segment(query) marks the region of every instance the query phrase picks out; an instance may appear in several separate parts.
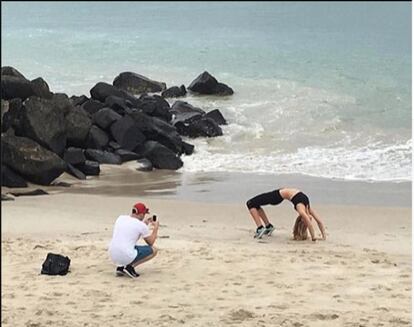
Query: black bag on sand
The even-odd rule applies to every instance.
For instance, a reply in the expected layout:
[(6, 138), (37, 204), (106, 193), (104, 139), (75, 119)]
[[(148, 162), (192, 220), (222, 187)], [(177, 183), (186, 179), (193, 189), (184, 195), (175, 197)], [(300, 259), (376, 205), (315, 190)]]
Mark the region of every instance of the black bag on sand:
[(42, 267), (41, 274), (52, 275), (65, 275), (67, 274), (69, 270), (70, 260), (66, 255), (66, 257), (58, 254), (48, 253), (46, 259), (42, 265)]

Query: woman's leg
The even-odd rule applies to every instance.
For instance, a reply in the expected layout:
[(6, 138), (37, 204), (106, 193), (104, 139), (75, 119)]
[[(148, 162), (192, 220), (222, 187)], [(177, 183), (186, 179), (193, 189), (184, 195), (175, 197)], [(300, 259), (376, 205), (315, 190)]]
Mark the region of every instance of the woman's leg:
[(257, 227), (263, 226), (262, 225), (261, 216), (258, 211), (263, 209), (250, 208), (249, 211)]
[(260, 217), (265, 225), (266, 226), (268, 226), (270, 223), (266, 215), (265, 211), (261, 208), (257, 210)]

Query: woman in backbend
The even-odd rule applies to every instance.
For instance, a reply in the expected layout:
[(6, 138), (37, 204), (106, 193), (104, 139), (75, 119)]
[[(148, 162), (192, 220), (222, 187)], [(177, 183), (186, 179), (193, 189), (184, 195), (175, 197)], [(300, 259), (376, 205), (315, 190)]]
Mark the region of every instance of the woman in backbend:
[(322, 235), (322, 239), (326, 240), (326, 235), (324, 226), (318, 214), (310, 206), (309, 198), (303, 193), (300, 190), (292, 188), (282, 188), (276, 190), (258, 195), (247, 201), (246, 204), (253, 219), (257, 227), (254, 238), (260, 238), (264, 235), (270, 235), (274, 231), (274, 227), (269, 221), (262, 207), (265, 205), (275, 205), (279, 204), (284, 200), (288, 200), (292, 202), (296, 211), (298, 212), (303, 222), (309, 230), (311, 235), (312, 241), (316, 241), (315, 233), (312, 224), (312, 218), (314, 218), (317, 223)]

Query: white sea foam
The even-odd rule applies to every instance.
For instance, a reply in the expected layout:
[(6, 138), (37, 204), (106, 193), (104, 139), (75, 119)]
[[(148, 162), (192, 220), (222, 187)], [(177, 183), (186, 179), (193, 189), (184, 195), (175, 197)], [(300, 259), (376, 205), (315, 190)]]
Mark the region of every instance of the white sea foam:
[(406, 143), (395, 145), (385, 145), (377, 144), (370, 147), (351, 148), (337, 147), (333, 148), (311, 147), (300, 148), (292, 153), (277, 152), (266, 154), (258, 154), (253, 151), (244, 153), (224, 153), (214, 152), (214, 148), (210, 147), (207, 142), (198, 141), (196, 151), (193, 155), (183, 157), (184, 165), (181, 170), (191, 172), (237, 172), (283, 174), (302, 174), (321, 177), (349, 180), (378, 181), (411, 181), (411, 163), (412, 141), (408, 139)]

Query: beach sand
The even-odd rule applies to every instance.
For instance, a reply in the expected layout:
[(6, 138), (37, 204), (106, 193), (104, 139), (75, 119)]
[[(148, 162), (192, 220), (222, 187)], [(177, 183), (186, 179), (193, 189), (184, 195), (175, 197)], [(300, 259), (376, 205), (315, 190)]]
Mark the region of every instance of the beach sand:
[[(17, 198), (13, 201), (2, 202), (2, 326), (228, 326), (411, 326), (411, 207), (406, 207), (321, 204), (314, 202), (314, 207), (321, 215), (327, 227), (328, 237), (326, 242), (291, 241), (291, 230), (296, 216), (290, 203), (265, 208), (276, 230), (272, 236), (259, 241), (252, 239), (254, 225), (243, 203), (224, 203), (166, 198), (147, 195), (143, 198), (129, 195), (94, 194), (86, 189), (78, 194), (67, 190), (56, 192), (51, 188), (50, 195)], [(115, 267), (108, 258), (107, 247), (111, 237), (113, 224), (118, 215), (128, 213), (133, 203), (142, 199), (159, 218), (161, 225), (156, 246), (160, 249), (157, 257), (136, 269), (142, 275), (134, 280), (128, 277), (115, 277)], [(48, 252), (63, 254), (71, 259), (70, 273), (65, 276), (50, 276), (40, 275), (41, 266)]]

